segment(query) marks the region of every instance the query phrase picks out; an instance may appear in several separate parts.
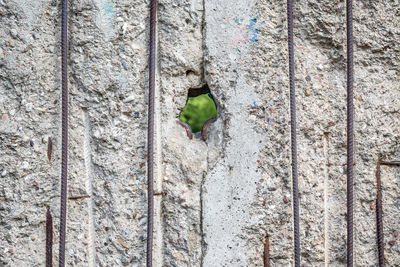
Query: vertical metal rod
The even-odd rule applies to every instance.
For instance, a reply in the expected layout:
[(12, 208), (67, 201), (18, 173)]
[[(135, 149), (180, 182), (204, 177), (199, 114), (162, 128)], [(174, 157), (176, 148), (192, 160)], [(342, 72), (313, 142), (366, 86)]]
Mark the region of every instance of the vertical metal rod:
[(65, 250), (66, 228), (66, 210), (67, 188), (67, 176), (68, 146), (68, 72), (67, 68), (68, 46), (67, 41), (68, 43), (68, 26), (67, 28), (68, 20), (68, 15), (67, 11), (68, 7), (68, 0), (62, 0), (62, 22), (61, 20), (62, 27), (61, 31), (62, 45), (62, 142), (61, 177), (61, 184), (60, 227), (59, 261), (59, 267), (65, 267)]
[(377, 189), (376, 208), (377, 230), (377, 237), (378, 237), (377, 241), (378, 249), (379, 263), (379, 267), (383, 267), (384, 265), (384, 249), (383, 230), (382, 209), (382, 198), (381, 177), (381, 170), (380, 168), (381, 164), (378, 160), (376, 171)]
[(52, 258), (53, 237), (53, 222), (51, 213), (49, 208), (47, 209), (46, 220), (46, 267), (53, 267)]
[(287, 3), (288, 36), (289, 64), (290, 93), (290, 103), (291, 125), (291, 146), (292, 174), (293, 208), (293, 214), (294, 218), (293, 222), (294, 236), (294, 261), (295, 267), (300, 267), (300, 247), (299, 224), (299, 211), (298, 188), (298, 182), (297, 159), (297, 151), (296, 128), (296, 114), (295, 91), (295, 85), (294, 62), (293, 33), (293, 4), (292, 0), (288, 0)]
[(353, 267), (353, 176), (354, 154), (354, 127), (353, 120), (354, 122), (353, 105), (353, 25), (352, 4), (352, 0), (347, 0), (346, 5), (347, 45), (347, 267)]
[(267, 235), (265, 239), (264, 245), (263, 262), (263, 266), (266, 267), (270, 267), (270, 253), (269, 249), (270, 251), (269, 244), (269, 236)]
[(154, 204), (154, 182), (153, 178), (154, 166), (153, 154), (154, 132), (154, 105), (155, 83), (156, 38), (156, 16), (157, 0), (150, 0), (150, 39), (149, 72), (149, 92), (148, 115), (148, 160), (147, 164), (148, 170), (148, 209), (147, 232), (147, 267), (151, 267), (152, 265), (153, 234)]

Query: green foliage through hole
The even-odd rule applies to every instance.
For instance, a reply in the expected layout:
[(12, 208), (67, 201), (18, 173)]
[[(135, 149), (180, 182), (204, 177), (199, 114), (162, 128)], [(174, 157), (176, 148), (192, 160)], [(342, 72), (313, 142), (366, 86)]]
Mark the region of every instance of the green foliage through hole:
[(207, 93), (194, 97), (189, 97), (187, 102), (180, 115), (179, 120), (188, 124), (194, 134), (195, 133), (201, 131), (202, 127), (207, 120), (213, 118), (217, 117), (217, 106), (215, 102), (211, 93)]

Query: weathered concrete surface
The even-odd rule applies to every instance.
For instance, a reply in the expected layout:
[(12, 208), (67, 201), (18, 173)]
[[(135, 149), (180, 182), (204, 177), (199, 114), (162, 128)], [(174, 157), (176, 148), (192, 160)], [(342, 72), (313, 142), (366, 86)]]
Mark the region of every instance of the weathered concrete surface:
[[(147, 57), (145, 28), (148, 11), (146, 2), (119, 1), (114, 3), (107, 1), (74, 1), (69, 8), (70, 62), (69, 66), (70, 96), (69, 196), (86, 195), (93, 191), (89, 198), (68, 201), (68, 235), (66, 257), (68, 266), (138, 266), (144, 262), (146, 218), (145, 138), (146, 134), (146, 77)], [(39, 1), (33, 6), (26, 1), (1, 1), (2, 41), (1, 99), (2, 177), (2, 215), (1, 262), (10, 266), (31, 266), (44, 265), (45, 212), (47, 206), (51, 208), (55, 224), (55, 261), (57, 256), (58, 244), (60, 153), (60, 1)], [(53, 156), (49, 163), (47, 157), (47, 138), (52, 137), (54, 148)]]
[[(286, 1), (260, 1), (158, 0), (158, 67), (156, 101), (155, 174), (156, 203), (154, 261), (156, 266), (262, 266), (263, 240), (269, 234), (272, 266), (292, 266), (293, 256), (289, 110), (287, 54)], [(69, 173), (69, 196), (89, 195), (90, 199), (68, 200), (67, 266), (145, 266), (146, 216), (146, 165), (148, 22), (148, 1), (70, 0), (69, 32), (70, 128)], [(0, 131), (0, 266), (43, 266), (45, 261), (45, 208), (50, 207), (54, 220), (54, 261), (57, 262), (58, 244), (60, 157), (60, 0), (43, 1), (0, 0)], [(302, 261), (307, 266), (344, 266), (346, 259), (346, 146), (345, 1), (317, 1), (295, 2), (295, 42), (298, 127), (298, 144)], [(400, 3), (377, 0), (354, 2), (356, 164), (355, 169), (355, 266), (377, 266), (377, 256), (375, 224), (375, 166), (379, 157), (389, 160), (399, 160), (400, 126), (399, 119)], [(200, 87), (207, 83), (218, 103), (218, 120), (211, 127), (206, 141), (188, 138), (184, 129), (175, 122), (186, 101), (188, 89)], [(385, 235), (385, 250), (388, 266), (400, 266), (399, 167), (382, 167)], [(49, 137), (53, 144), (53, 152), (49, 161), (47, 151)]]
[[(247, 58), (251, 41), (245, 41), (236, 45), (240, 52), (234, 51), (234, 42), (247, 33), (248, 39), (252, 38), (253, 30), (258, 28), (257, 14), (253, 14), (254, 1), (247, 1), (235, 5), (235, 1), (227, 1), (220, 3), (213, 1), (206, 1), (206, 43), (208, 64), (206, 69), (207, 77), (212, 88), (216, 88), (215, 93), (217, 99), (225, 99), (220, 102), (221, 116), (226, 123), (223, 135), (224, 141), (218, 148), (225, 154), (219, 157), (214, 167), (208, 172), (203, 189), (203, 213), (204, 239), (207, 249), (204, 256), (204, 266), (246, 266), (257, 258), (256, 250), (259, 246), (255, 243), (249, 246), (256, 238), (259, 226), (254, 203), (257, 199), (257, 182), (262, 178), (257, 166), (257, 160), (263, 145), (263, 134), (255, 130), (249, 118), (248, 109), (255, 103), (260, 103), (259, 99), (255, 92), (256, 88), (246, 81), (252, 81), (246, 77), (251, 71), (246, 64), (241, 64), (237, 61), (240, 57)], [(230, 9), (234, 4), (236, 9)], [(254, 25), (250, 25), (252, 18)]]

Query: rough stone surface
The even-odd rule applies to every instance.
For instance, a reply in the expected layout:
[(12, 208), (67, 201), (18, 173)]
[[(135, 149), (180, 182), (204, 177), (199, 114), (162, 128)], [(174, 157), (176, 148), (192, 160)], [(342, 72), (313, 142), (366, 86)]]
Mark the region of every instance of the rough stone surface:
[[(155, 129), (155, 213), (154, 266), (262, 266), (264, 238), (269, 235), (271, 266), (293, 266), (292, 205), (291, 185), (286, 2), (259, 0), (240, 1), (226, 0), (158, 0), (158, 54)], [(90, 196), (85, 198), (68, 200), (67, 249), (67, 266), (145, 266), (147, 205), (146, 167), (149, 1), (74, 0), (69, 5), (69, 82), (70, 95), (69, 180), (68, 196)], [(61, 136), (60, 0), (0, 0), (0, 158), (0, 266), (43, 266), (45, 262), (45, 233), (46, 211), (49, 206), (54, 221), (54, 263), (58, 258)], [(303, 266), (346, 266), (346, 64), (345, 1), (313, 1), (296, 1), (294, 5), (300, 208), (301, 253)], [(354, 1), (355, 134), (354, 243), (355, 266), (377, 266), (375, 207), (376, 187), (375, 171), (377, 159), (400, 160), (400, 88), (399, 76), (400, 54), (400, 4), (395, 1)], [(400, 228), (399, 167), (383, 166), (382, 171), (385, 253), (388, 266), (400, 266)], [(188, 89), (209, 86), (218, 104), (218, 120), (210, 126), (204, 140), (197, 138), (189, 139), (184, 128), (176, 122), (187, 99)], [(52, 151), (48, 151), (49, 140), (53, 145)]]

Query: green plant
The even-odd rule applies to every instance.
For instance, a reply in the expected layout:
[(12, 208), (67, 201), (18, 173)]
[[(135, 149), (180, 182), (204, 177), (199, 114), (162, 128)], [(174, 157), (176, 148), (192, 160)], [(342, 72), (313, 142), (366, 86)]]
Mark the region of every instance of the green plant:
[(209, 119), (217, 117), (217, 107), (211, 94), (209, 93), (207, 94), (202, 94), (198, 96), (194, 97), (189, 97), (189, 98), (179, 117), (180, 121), (187, 123), (190, 127), (193, 133), (201, 131), (203, 124)]

